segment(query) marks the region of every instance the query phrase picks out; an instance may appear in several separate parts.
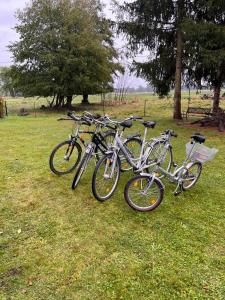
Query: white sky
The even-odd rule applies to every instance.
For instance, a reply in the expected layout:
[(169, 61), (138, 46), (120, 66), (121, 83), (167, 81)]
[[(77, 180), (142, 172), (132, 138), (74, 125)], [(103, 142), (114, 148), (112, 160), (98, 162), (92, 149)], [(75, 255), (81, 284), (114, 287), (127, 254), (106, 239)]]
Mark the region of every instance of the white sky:
[[(9, 66), (12, 61), (11, 54), (6, 47), (12, 42), (18, 39), (18, 36), (13, 28), (16, 24), (15, 11), (18, 9), (23, 9), (28, 1), (26, 0), (0, 0), (0, 66)], [(136, 87), (140, 85), (145, 85), (145, 83), (142, 79), (131, 76), (130, 81), (132, 86)], [(106, 6), (105, 11), (108, 16), (112, 16), (111, 7), (111, 0), (104, 0), (102, 1)], [(121, 47), (121, 40), (116, 40), (115, 47)]]

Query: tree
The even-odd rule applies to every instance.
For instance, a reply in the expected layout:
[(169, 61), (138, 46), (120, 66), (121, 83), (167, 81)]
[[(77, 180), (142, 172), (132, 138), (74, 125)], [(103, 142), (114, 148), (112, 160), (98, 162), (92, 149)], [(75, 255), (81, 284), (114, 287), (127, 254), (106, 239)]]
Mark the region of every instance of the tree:
[(113, 46), (112, 38), (113, 37), (109, 22), (102, 15), (102, 6), (98, 0), (33, 0), (24, 10), (17, 13), (18, 24), (16, 30), (20, 36), (19, 42), (13, 43), (10, 47), (14, 57), (15, 63), (14, 74), (17, 79), (17, 85), (25, 96), (54, 96), (51, 105), (58, 107), (71, 105), (73, 95), (83, 95), (83, 101), (88, 103), (88, 94), (102, 93), (113, 89), (113, 75), (117, 70), (121, 70), (121, 66), (114, 61), (119, 57)]
[[(192, 1), (182, 0), (137, 0), (131, 3), (126, 2), (122, 5), (117, 5), (122, 12), (119, 16), (119, 31), (124, 33), (128, 40), (129, 50), (136, 53), (148, 50), (150, 54), (147, 62), (138, 62), (134, 61), (134, 68), (138, 74), (142, 76), (155, 88), (157, 93), (161, 95), (167, 95), (171, 88), (175, 87), (174, 100), (174, 119), (181, 119), (181, 92), (183, 64), (185, 59), (184, 44), (184, 37), (182, 25), (187, 16), (192, 17)], [(126, 18), (124, 20), (124, 14)]]
[(224, 1), (218, 0), (210, 0), (205, 1), (199, 0), (194, 3), (196, 10), (196, 16), (194, 20), (187, 20), (184, 26), (188, 42), (186, 49), (191, 57), (190, 62), (189, 69), (190, 76), (193, 82), (199, 86), (203, 83), (214, 88), (214, 92), (213, 111), (216, 113), (219, 107), (219, 102), (221, 89), (225, 81), (225, 8)]
[(11, 95), (9, 96), (14, 97), (16, 96), (15, 81), (12, 75), (12, 68), (8, 67), (2, 67), (0, 70), (0, 89), (4, 95)]

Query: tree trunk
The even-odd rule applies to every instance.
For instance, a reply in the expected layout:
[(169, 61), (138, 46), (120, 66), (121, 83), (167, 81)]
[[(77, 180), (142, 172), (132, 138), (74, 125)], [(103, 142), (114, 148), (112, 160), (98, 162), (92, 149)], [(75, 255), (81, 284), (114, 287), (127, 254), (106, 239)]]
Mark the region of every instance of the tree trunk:
[(72, 95), (68, 96), (67, 97), (67, 101), (65, 106), (70, 109), (71, 107), (72, 109)]
[(3, 98), (0, 97), (0, 118), (4, 118), (4, 102)]
[(183, 44), (183, 40), (182, 31), (179, 29), (178, 28), (177, 35), (177, 45), (176, 64), (175, 83), (174, 102), (174, 111), (173, 118), (176, 119), (182, 119), (181, 108), (181, 98), (182, 74), (182, 64)]
[(88, 100), (88, 94), (83, 94), (82, 104), (90, 104)]
[(213, 106), (213, 113), (216, 113), (218, 111), (220, 102), (220, 97), (221, 89), (220, 85), (216, 85), (218, 86), (214, 86), (214, 91)]
[(64, 104), (64, 96), (59, 94), (57, 96), (55, 108), (62, 108)]

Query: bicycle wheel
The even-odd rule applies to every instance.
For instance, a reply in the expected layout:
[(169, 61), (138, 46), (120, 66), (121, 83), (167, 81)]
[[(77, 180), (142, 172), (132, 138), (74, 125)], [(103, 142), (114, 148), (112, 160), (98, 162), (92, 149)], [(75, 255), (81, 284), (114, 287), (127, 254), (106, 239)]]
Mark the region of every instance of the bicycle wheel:
[[(165, 151), (165, 145), (163, 141), (158, 141), (154, 144), (153, 145), (152, 149), (150, 152), (147, 163), (150, 164), (151, 162), (153, 163), (159, 161), (160, 163), (160, 167), (161, 167), (168, 172), (170, 171), (172, 166), (173, 160), (172, 150), (171, 147), (167, 148), (166, 153), (164, 151)], [(165, 176), (158, 171), (157, 170), (157, 166), (152, 166), (154, 167), (149, 167), (148, 170), (149, 173), (157, 172), (157, 177), (161, 179), (162, 178)], [(166, 154), (164, 155), (163, 155), (164, 153)]]
[[(110, 130), (109, 130), (102, 134), (103, 136), (103, 143), (108, 147), (113, 144), (113, 143), (115, 136), (115, 132)], [(103, 155), (98, 146), (96, 149), (96, 157), (98, 161), (102, 156)]]
[(201, 174), (202, 168), (202, 164), (199, 162), (195, 162), (193, 163), (189, 163), (186, 168), (186, 169), (182, 175), (182, 181), (183, 179), (182, 186), (183, 190), (187, 190), (191, 188), (195, 185), (199, 178)]
[(49, 161), (49, 166), (52, 172), (58, 175), (63, 175), (67, 174), (71, 172), (75, 169), (79, 162), (81, 158), (82, 149), (80, 145), (75, 141), (71, 140), (66, 140), (68, 141), (64, 141), (56, 146), (53, 150), (50, 156)]
[(80, 179), (86, 168), (89, 160), (92, 154), (90, 153), (84, 153), (84, 155), (78, 167), (72, 183), (72, 189), (75, 189), (77, 186), (80, 180)]
[[(128, 150), (130, 154), (133, 159), (138, 159), (140, 156), (142, 144), (142, 142), (139, 138), (135, 137), (131, 137), (131, 138), (127, 140), (124, 144)], [(118, 156), (119, 155), (121, 163), (121, 172), (123, 172), (128, 171), (132, 169), (132, 167), (126, 159), (124, 155), (120, 149)]]
[[(94, 171), (92, 179), (92, 191), (94, 196), (98, 201), (103, 202), (110, 198), (113, 194), (117, 186), (120, 176), (120, 168), (121, 166), (119, 157), (118, 156), (115, 165), (114, 171), (112, 169), (113, 165), (112, 156), (106, 155), (104, 155), (98, 162)], [(113, 175), (112, 172), (113, 171)]]
[(151, 211), (155, 209), (159, 206), (163, 199), (164, 192), (164, 188), (160, 180), (156, 178), (152, 181), (152, 177), (145, 175), (139, 175), (135, 177), (134, 177), (128, 181), (125, 187), (124, 192), (124, 196), (127, 203), (131, 208), (137, 211), (144, 212), (146, 212)]

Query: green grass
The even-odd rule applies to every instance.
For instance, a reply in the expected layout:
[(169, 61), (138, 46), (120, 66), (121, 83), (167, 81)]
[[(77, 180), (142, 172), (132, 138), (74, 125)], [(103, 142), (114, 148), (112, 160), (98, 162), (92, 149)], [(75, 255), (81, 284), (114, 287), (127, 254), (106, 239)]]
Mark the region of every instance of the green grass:
[[(113, 198), (103, 204), (98, 202), (93, 198), (90, 187), (93, 163), (75, 191), (70, 190), (73, 173), (62, 178), (51, 174), (48, 165), (48, 158), (53, 146), (67, 138), (71, 130), (71, 124), (56, 122), (58, 115), (38, 114), (36, 119), (33, 115), (26, 117), (11, 116), (0, 121), (0, 163), (1, 167), (0, 194), (0, 299), (42, 300), (51, 299), (162, 299), (225, 299), (225, 242), (224, 201), (225, 197), (224, 180), (224, 135), (214, 130), (191, 128), (185, 124), (176, 124), (171, 119), (172, 101), (160, 101), (152, 100), (149, 104), (149, 115), (159, 123), (155, 130), (149, 131), (149, 136), (154, 136), (164, 129), (171, 128), (176, 130), (179, 137), (173, 140), (175, 160), (180, 164), (185, 154), (185, 145), (193, 131), (200, 131), (207, 136), (206, 145), (219, 148), (219, 152), (215, 160), (204, 166), (202, 175), (196, 187), (176, 198), (173, 194), (174, 186), (166, 182), (166, 192), (163, 202), (154, 212), (145, 214), (137, 213), (129, 208), (123, 198), (123, 187), (132, 173), (123, 174), (118, 188)], [(107, 108), (110, 113), (116, 117), (143, 113), (143, 101), (117, 108)], [(142, 127), (135, 125), (131, 132), (143, 131)], [(211, 104), (206, 101), (204, 105)]]

